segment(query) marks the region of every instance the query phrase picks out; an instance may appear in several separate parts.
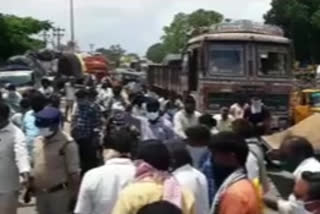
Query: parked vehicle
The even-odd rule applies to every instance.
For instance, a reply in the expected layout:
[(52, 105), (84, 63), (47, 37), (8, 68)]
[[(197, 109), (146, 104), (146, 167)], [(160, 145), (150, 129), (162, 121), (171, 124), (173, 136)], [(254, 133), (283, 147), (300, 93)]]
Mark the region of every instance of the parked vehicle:
[(292, 106), (291, 112), (291, 116), (293, 124), (294, 124), (298, 123), (314, 114), (315, 113), (320, 113), (320, 90), (318, 89), (303, 89), (305, 90), (300, 90), (293, 93), (292, 92), (291, 102), (292, 100), (291, 108)]
[(182, 95), (187, 92), (194, 94), (197, 99), (200, 109), (204, 112), (216, 113), (224, 106), (229, 106), (236, 102), (242, 101), (249, 102), (250, 98), (254, 96), (260, 97), (265, 105), (269, 108), (273, 116), (272, 127), (278, 127), (289, 121), (289, 99), (292, 88), (292, 50), (291, 41), (287, 38), (283, 36), (283, 31), (278, 27), (245, 21), (234, 21), (236, 22), (222, 23), (217, 25), (208, 33), (203, 34), (193, 38), (189, 41), (184, 53), (180, 58), (169, 60), (166, 64), (160, 65), (153, 65), (149, 67), (148, 76), (149, 84), (155, 88), (161, 93), (167, 93), (171, 91), (177, 92)]

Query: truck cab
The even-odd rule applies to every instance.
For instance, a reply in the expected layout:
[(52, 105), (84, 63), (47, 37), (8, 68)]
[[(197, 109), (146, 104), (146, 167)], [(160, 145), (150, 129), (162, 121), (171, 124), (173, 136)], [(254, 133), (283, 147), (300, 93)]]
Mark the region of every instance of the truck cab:
[(193, 93), (198, 99), (199, 107), (203, 112), (216, 113), (224, 106), (228, 107), (237, 102), (249, 102), (251, 97), (259, 97), (271, 112), (273, 116), (273, 121), (272, 126), (276, 127), (285, 120), (288, 122), (289, 110), (289, 99), (292, 88), (292, 49), (291, 42), (288, 38), (284, 37), (281, 29), (277, 27), (244, 20), (234, 22), (218, 24), (209, 32), (191, 39), (188, 44), (183, 59), (183, 68), (181, 77), (182, 81), (183, 91), (187, 91)]

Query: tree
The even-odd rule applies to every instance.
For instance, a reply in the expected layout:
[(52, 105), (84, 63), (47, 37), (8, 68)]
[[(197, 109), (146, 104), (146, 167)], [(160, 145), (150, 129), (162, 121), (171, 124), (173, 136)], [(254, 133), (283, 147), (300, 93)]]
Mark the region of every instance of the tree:
[(162, 38), (165, 49), (170, 53), (181, 53), (187, 42), (191, 36), (195, 36), (201, 33), (201, 28), (207, 28), (214, 24), (221, 22), (223, 19), (223, 15), (214, 11), (209, 11), (200, 9), (190, 14), (178, 13), (174, 18), (173, 22), (168, 26), (164, 27), (164, 35)]
[(118, 67), (120, 65), (120, 61), (121, 57), (127, 52), (121, 47), (122, 46), (118, 44), (116, 45), (111, 45), (108, 49), (102, 48), (97, 49), (96, 52), (98, 52), (106, 56), (109, 60), (113, 61)]
[(38, 34), (42, 31), (49, 30), (53, 25), (48, 21), (40, 21), (29, 17), (25, 18), (21, 18), (16, 16), (0, 14), (0, 61), (3, 61), (12, 56), (22, 54), (28, 50), (32, 50), (42, 48), (45, 46), (44, 42), (40, 40), (33, 37), (33, 36)]
[(168, 26), (164, 26), (164, 35), (161, 37), (162, 43), (158, 43), (153, 45), (148, 49), (147, 53), (147, 57), (151, 60), (155, 62), (161, 62), (166, 55), (170, 53), (181, 53), (186, 45), (187, 41), (193, 36), (201, 34), (201, 28), (207, 28), (214, 24), (221, 22), (224, 16), (219, 13), (214, 11), (209, 11), (200, 9), (190, 14), (180, 13), (176, 14), (172, 23)]
[(285, 35), (293, 40), (295, 49), (296, 58), (304, 64), (315, 63), (320, 63), (320, 54), (319, 50), (320, 46), (320, 0), (273, 0), (271, 4), (272, 8), (266, 13), (264, 17), (266, 23), (270, 24), (274, 24), (279, 26), (283, 28)]
[(156, 63), (161, 63), (164, 58), (166, 54), (163, 44), (159, 43), (157, 43), (153, 45), (147, 50), (146, 57), (150, 60)]

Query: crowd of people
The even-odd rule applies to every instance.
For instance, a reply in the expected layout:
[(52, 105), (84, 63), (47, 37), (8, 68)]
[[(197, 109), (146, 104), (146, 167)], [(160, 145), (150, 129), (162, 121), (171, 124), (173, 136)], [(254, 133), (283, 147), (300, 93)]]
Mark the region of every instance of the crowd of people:
[(268, 154), (261, 138), (269, 129), (271, 114), (259, 98), (252, 98), (249, 103), (240, 102), (228, 107), (222, 107), (220, 114), (214, 115), (198, 112), (196, 100), (192, 95), (161, 97), (145, 87), (128, 87), (117, 81), (104, 80), (89, 87), (85, 85), (76, 86), (74, 79), (66, 80), (64, 87), (57, 89), (51, 86), (51, 81), (44, 79), (40, 89), (30, 89), (20, 93), (14, 85), (8, 85), (0, 98), (0, 214), (16, 214), (20, 202), (29, 203), (32, 197), (35, 197), (37, 213), (42, 214), (142, 214), (262, 214), (267, 206), (278, 211), (282, 214), (307, 213), (320, 214), (320, 162), (316, 159), (313, 147), (305, 138), (294, 136), (286, 138), (278, 152), (271, 155), (282, 163), (279, 167), (293, 173), (295, 185), (292, 193), (288, 199), (273, 198), (265, 195), (271, 190), (271, 183), (266, 170), (269, 161)]

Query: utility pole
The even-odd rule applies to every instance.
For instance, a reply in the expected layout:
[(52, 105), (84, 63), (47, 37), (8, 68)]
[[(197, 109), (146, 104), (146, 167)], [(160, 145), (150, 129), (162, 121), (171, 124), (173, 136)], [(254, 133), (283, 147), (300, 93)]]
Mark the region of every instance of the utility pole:
[(48, 31), (43, 31), (43, 34), (42, 35), (44, 43), (45, 43), (45, 47), (47, 47), (48, 41), (49, 37), (50, 39), (50, 34), (49, 36)]
[(73, 1), (75, 0), (70, 0), (70, 29), (71, 37), (72, 51), (74, 51), (75, 45), (75, 30), (74, 27), (75, 29), (74, 25), (75, 27), (74, 20), (74, 3)]
[(57, 50), (60, 50), (61, 46), (61, 40), (64, 35), (65, 29), (58, 27), (59, 28), (54, 28), (53, 31), (53, 36), (56, 37), (57, 40), (56, 47)]

